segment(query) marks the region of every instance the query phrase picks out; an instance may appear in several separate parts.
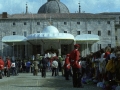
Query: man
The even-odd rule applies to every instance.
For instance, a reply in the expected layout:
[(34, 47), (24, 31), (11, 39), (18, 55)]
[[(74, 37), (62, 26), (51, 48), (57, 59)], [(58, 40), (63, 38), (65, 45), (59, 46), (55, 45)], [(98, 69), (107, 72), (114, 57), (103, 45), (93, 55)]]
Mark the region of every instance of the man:
[(11, 61), (7, 56), (6, 60), (6, 64), (7, 72), (7, 77), (10, 77), (10, 71), (11, 65)]
[(2, 78), (4, 67), (4, 62), (2, 58), (0, 56), (0, 67), (1, 72), (0, 75), (1, 73), (0, 78), (1, 80)]
[(41, 69), (41, 76), (45, 78), (46, 76), (46, 70), (48, 61), (47, 57), (43, 57), (41, 61), (42, 66)]
[(33, 63), (34, 68), (33, 75), (36, 76), (38, 75), (38, 61), (35, 59)]
[(16, 65), (15, 61), (12, 61), (11, 63), (11, 67), (12, 75), (15, 76), (16, 74)]
[(30, 67), (31, 63), (29, 59), (26, 63), (26, 72), (29, 73), (30, 71)]
[(64, 66), (65, 70), (65, 79), (68, 80), (69, 80), (69, 76), (71, 71), (70, 70), (70, 62), (69, 58), (70, 54), (67, 54), (65, 60)]
[(83, 88), (82, 84), (81, 83), (81, 69), (80, 71), (81, 67), (79, 63), (80, 57), (80, 53), (78, 49), (81, 47), (77, 44), (74, 45), (74, 49), (70, 54), (70, 62), (72, 67), (73, 73), (73, 87), (82, 88)]

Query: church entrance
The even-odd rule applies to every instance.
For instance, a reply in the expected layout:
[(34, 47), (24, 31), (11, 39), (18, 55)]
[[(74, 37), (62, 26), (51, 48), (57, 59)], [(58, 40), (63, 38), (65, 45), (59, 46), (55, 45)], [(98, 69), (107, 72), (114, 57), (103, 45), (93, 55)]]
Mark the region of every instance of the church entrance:
[(41, 45), (33, 45), (33, 55), (37, 56), (35, 55), (40, 54), (41, 54)]
[(53, 53), (54, 54), (57, 56), (59, 55), (59, 51), (58, 50), (51, 47), (51, 48), (46, 50), (45, 53), (45, 54), (49, 54), (47, 53), (51, 54), (50, 57)]

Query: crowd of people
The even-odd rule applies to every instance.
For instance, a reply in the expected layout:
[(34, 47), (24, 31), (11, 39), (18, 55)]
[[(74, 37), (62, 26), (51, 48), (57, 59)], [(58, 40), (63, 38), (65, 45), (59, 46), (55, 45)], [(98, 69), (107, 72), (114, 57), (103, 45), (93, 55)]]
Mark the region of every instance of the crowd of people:
[(11, 75), (16, 76), (14, 75), (18, 75), (18, 73), (33, 73), (34, 76), (37, 76), (39, 71), (40, 73), (41, 71), (41, 76), (45, 78), (46, 77), (46, 73), (47, 71), (51, 71), (51, 76), (58, 76), (60, 71), (63, 74), (61, 75), (65, 77), (65, 80), (69, 80), (71, 76), (72, 77), (73, 87), (78, 88), (83, 88), (83, 84), (87, 84), (91, 82), (95, 84), (99, 87), (101, 87), (105, 89), (106, 90), (116, 90), (112, 88), (116, 88), (120, 82), (120, 47), (112, 48), (111, 49), (108, 45), (107, 47), (96, 52), (92, 52), (88, 55), (85, 57), (81, 57), (79, 49), (81, 47), (77, 44), (74, 45), (74, 50), (67, 54), (66, 57), (61, 60), (60, 59), (60, 58), (56, 56), (51, 58), (50, 58), (43, 56), (41, 60), (37, 60), (37, 59), (31, 61), (31, 60), (24, 61), (20, 60), (19, 61), (15, 60), (16, 61), (11, 60), (8, 56), (4, 61), (1, 56), (0, 59), (0, 70), (2, 71), (2, 75), (5, 76), (9, 77)]
[(50, 71), (52, 72), (52, 76), (56, 75), (55, 76), (59, 75), (59, 72), (61, 68), (59, 67), (61, 67), (61, 63), (59, 59), (58, 61), (58, 57), (49, 58), (44, 56), (42, 56), (41, 60), (36, 59), (36, 58), (33, 60), (28, 60), (30, 59), (26, 60), (12, 60), (12, 58), (8, 57), (4, 60), (1, 56), (0, 59), (0, 70), (2, 77), (6, 77), (4, 76), (10, 77), (10, 75), (15, 76), (20, 74), (18, 73), (33, 73), (34, 76), (37, 76), (39, 71), (40, 73), (41, 71), (41, 76), (44, 77), (46, 77), (46, 71)]
[[(86, 57), (82, 57), (81, 60), (81, 65), (83, 62), (82, 72), (83, 70), (82, 74), (86, 73), (85, 74), (87, 75), (87, 79), (88, 78), (94, 79), (97, 84), (98, 87), (105, 88), (105, 90), (115, 90), (115, 88), (119, 85), (120, 81), (120, 47), (112, 48), (111, 49), (108, 45), (105, 49), (102, 49), (98, 51), (93, 53), (91, 51), (91, 54)], [(87, 63), (86, 64), (86, 65), (83, 64)]]
[(91, 84), (89, 83), (96, 84), (98, 85), (96, 86), (103, 88), (105, 90), (118, 90), (120, 82), (120, 47), (111, 48), (108, 46), (105, 48), (93, 53), (92, 51), (89, 55), (88, 55), (85, 57), (81, 57), (79, 50), (78, 50), (80, 46), (77, 44), (73, 46), (75, 47), (73, 51), (66, 55), (64, 67), (65, 71), (65, 76), (66, 80), (69, 80), (69, 76), (71, 76), (71, 72), (72, 70), (73, 86), (73, 87), (82, 88), (83, 88), (83, 83), (86, 84)]

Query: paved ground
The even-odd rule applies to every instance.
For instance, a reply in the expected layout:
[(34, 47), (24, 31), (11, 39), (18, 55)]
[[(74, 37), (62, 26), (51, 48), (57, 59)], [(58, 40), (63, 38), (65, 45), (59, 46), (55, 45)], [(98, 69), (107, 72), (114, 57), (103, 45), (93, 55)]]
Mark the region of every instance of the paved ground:
[(84, 88), (73, 88), (72, 85), (72, 79), (71, 79), (68, 81), (65, 80), (64, 77), (63, 77), (60, 75), (56, 77), (52, 77), (51, 74), (51, 72), (47, 72), (47, 76), (46, 78), (42, 78), (40, 73), (39, 72), (38, 76), (33, 76), (32, 73), (21, 73), (17, 76), (5, 77), (2, 78), (4, 79), (0, 79), (0, 90), (101, 90), (101, 89), (96, 87), (96, 85), (84, 85)]

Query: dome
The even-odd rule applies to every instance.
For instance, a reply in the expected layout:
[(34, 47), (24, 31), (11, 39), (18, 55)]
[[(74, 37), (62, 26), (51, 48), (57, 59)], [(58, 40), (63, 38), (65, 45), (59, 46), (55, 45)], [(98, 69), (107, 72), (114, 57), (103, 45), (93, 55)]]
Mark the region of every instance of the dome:
[(42, 32), (43, 33), (59, 33), (58, 29), (56, 27), (52, 26), (48, 26), (44, 28)]
[(39, 10), (38, 9), (38, 13), (69, 13), (69, 10), (66, 5), (60, 2), (60, 0), (48, 0), (48, 2), (41, 6)]

